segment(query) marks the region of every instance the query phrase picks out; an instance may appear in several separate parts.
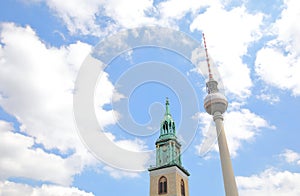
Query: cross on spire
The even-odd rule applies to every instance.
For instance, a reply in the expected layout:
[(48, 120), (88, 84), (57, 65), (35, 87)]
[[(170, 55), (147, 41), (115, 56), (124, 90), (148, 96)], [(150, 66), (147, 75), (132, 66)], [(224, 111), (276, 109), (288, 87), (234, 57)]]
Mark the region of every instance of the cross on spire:
[(166, 110), (165, 115), (170, 115), (169, 102), (169, 101), (168, 97), (166, 97), (166, 101), (165, 106), (166, 104)]

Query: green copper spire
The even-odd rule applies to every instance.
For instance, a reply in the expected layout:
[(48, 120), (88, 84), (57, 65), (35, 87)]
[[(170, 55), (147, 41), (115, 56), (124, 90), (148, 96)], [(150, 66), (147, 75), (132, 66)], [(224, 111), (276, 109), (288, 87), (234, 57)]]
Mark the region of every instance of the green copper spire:
[(176, 130), (175, 123), (170, 113), (169, 102), (168, 98), (166, 98), (166, 109), (164, 117), (161, 123), (160, 132), (160, 138), (176, 138), (175, 133), (176, 133), (175, 130)]
[(182, 167), (181, 159), (181, 155), (180, 151), (181, 145), (177, 140), (175, 123), (170, 112), (170, 105), (169, 100), (167, 97), (165, 102), (166, 108), (166, 110), (163, 118), (161, 122), (160, 131), (160, 135), (158, 139), (156, 141), (156, 166), (150, 169), (170, 166), (174, 166), (175, 165), (188, 175), (189, 175), (187, 171)]

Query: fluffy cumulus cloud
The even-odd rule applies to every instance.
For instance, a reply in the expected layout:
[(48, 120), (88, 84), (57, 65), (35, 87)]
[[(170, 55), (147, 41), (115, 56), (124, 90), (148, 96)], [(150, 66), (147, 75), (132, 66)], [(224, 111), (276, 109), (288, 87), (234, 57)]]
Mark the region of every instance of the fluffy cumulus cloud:
[(178, 28), (178, 21), (184, 18), (188, 15), (191, 22), (190, 27), (191, 31), (197, 30), (204, 31), (207, 35), (209, 51), (212, 55), (217, 64), (225, 85), (230, 93), (236, 97), (245, 98), (250, 96), (251, 92), (252, 82), (248, 65), (244, 63), (242, 58), (248, 54), (247, 50), (250, 45), (261, 37), (261, 27), (264, 15), (260, 13), (249, 13), (244, 6), (236, 7), (230, 9), (226, 8), (227, 1), (223, 2), (218, 0), (210, 1), (201, 1), (191, 0), (184, 3), (178, 0), (173, 0), (158, 2), (151, 0), (136, 0), (129, 3), (119, 0), (110, 1), (104, 0), (81, 1), (83, 0), (70, 1), (68, 0), (63, 2), (55, 0), (47, 0), (46, 3), (51, 10), (60, 18), (64, 21), (71, 33), (75, 33), (92, 34), (96, 36), (102, 36), (122, 28), (131, 28), (146, 25), (161, 25), (167, 27)]
[(261, 91), (261, 94), (257, 95), (256, 94), (256, 98), (267, 102), (272, 105), (273, 104), (278, 103), (280, 100), (279, 96), (275, 95), (277, 94), (266, 93), (263, 91)]
[(105, 134), (112, 142), (113, 140), (115, 144), (123, 148), (124, 149), (132, 151), (139, 152), (145, 150), (147, 150), (147, 146), (143, 140), (137, 138), (134, 140), (125, 140), (127, 139), (120, 140), (116, 140), (116, 137), (112, 134), (109, 132), (105, 132)]
[[(268, 195), (281, 196), (286, 195), (295, 196), (300, 195), (300, 173), (288, 171), (289, 170), (280, 170), (273, 167), (270, 167), (260, 173), (249, 176), (236, 176), (237, 183), (239, 190), (240, 195), (247, 196), (254, 195), (261, 196)], [(283, 153), (278, 156), (282, 157), (287, 165), (296, 164), (300, 165), (300, 154), (290, 149), (286, 149)]]
[[(154, 153), (140, 153), (140, 154), (133, 157), (129, 163), (130, 164), (130, 168), (133, 168), (132, 171), (126, 170), (123, 171), (119, 169), (113, 168), (109, 166), (105, 166), (104, 169), (106, 171), (114, 178), (118, 179), (126, 177), (130, 177), (131, 178), (140, 176), (140, 171), (142, 171), (146, 170), (149, 165), (149, 163), (153, 164), (153, 162), (148, 162), (154, 157)], [(123, 149), (126, 150), (133, 152), (146, 152), (148, 149), (148, 147), (144, 141), (140, 139), (136, 138), (132, 140), (133, 139), (116, 139), (116, 136), (109, 132), (104, 132), (107, 138), (108, 137), (112, 142), (113, 140), (114, 144)], [(128, 155), (125, 150), (123, 153), (118, 154), (118, 162), (122, 161), (123, 159), (125, 163), (126, 163), (128, 159)], [(113, 161), (115, 160), (111, 160), (111, 164), (118, 165)], [(113, 153), (111, 152), (107, 151), (109, 152), (107, 153)]]
[[(238, 151), (242, 146), (242, 142), (249, 142), (254, 141), (255, 137), (259, 134), (260, 130), (264, 128), (274, 128), (273, 126), (269, 125), (267, 121), (260, 116), (252, 112), (248, 109), (243, 108), (241, 109), (233, 109), (228, 112), (224, 115), (224, 126), (227, 139), (228, 143), (228, 147), (230, 152), (233, 157), (237, 155)], [(215, 142), (217, 140), (216, 129), (213, 122), (212, 117), (206, 113), (199, 113), (197, 117), (199, 118), (202, 125), (202, 131), (203, 139), (200, 145), (195, 146), (199, 155), (206, 155), (207, 151), (208, 153), (210, 149), (218, 150), (217, 146)]]
[(76, 134), (76, 130), (73, 122), (72, 105), (72, 95), (75, 77), (81, 62), (90, 50), (90, 46), (80, 42), (61, 48), (48, 47), (41, 41), (30, 27), (18, 27), (13, 24), (6, 23), (1, 25), (1, 41), (3, 45), (0, 49), (1, 68), (0, 79), (0, 90), (1, 92), (0, 103), (4, 110), (18, 118), (18, 120), (21, 124), (21, 131), (35, 137), (37, 143), (41, 143), (48, 149), (56, 148), (65, 154), (70, 149), (77, 148), (80, 142)]
[[(90, 155), (81, 142), (77, 134), (73, 118), (72, 103), (72, 95), (75, 77), (81, 62), (90, 50), (90, 46), (86, 44), (79, 42), (64, 47), (58, 48), (45, 45), (30, 27), (19, 27), (11, 23), (1, 23), (1, 31), (0, 66), (2, 71), (0, 73), (0, 103), (2, 108), (8, 113), (16, 117), (20, 124), (20, 130), (26, 137), (20, 134), (8, 132), (3, 133), (7, 139), (3, 144), (5, 147), (3, 153), (8, 152), (11, 145), (15, 149), (14, 152), (0, 158), (3, 163), (2, 178), (15, 177), (24, 177), (67, 185), (72, 183), (74, 174), (79, 173), (86, 165), (95, 164), (96, 160)], [(64, 159), (54, 154), (46, 153), (43, 149), (49, 151), (56, 150), (61, 155), (69, 157)], [(14, 145), (14, 140), (18, 140), (20, 143)], [(13, 164), (17, 167), (9, 167), (9, 163)], [(33, 149), (33, 145), (41, 147)], [(56, 171), (60, 171), (60, 175), (56, 175)], [(37, 164), (42, 167), (36, 168)]]
[(239, 190), (240, 195), (245, 196), (253, 196), (251, 195), (260, 196), (270, 195), (275, 196), (285, 196), (283, 195), (295, 196), (300, 195), (300, 173), (295, 173), (288, 171), (278, 171), (274, 168), (270, 168), (257, 175), (253, 175), (248, 177), (244, 177), (240, 176), (236, 177), (237, 183)]
[[(210, 1), (199, 1), (193, 0), (187, 1), (183, 4), (178, 0), (173, 0), (158, 2), (151, 0), (142, 0), (131, 1), (130, 3), (118, 0), (109, 1), (103, 0), (82, 1), (82, 0), (60, 2), (56, 0), (47, 0), (46, 3), (51, 10), (60, 18), (64, 21), (71, 33), (92, 34), (96, 36), (103, 36), (122, 28), (131, 28), (146, 25), (160, 25), (167, 27), (178, 28), (178, 22), (188, 16), (191, 31), (197, 30), (204, 31), (207, 35), (209, 51), (212, 55), (217, 64), (225, 85), (230, 93), (236, 97), (245, 98), (250, 96), (251, 92), (252, 82), (248, 65), (244, 63), (242, 58), (248, 54), (247, 50), (251, 43), (258, 40), (261, 36), (260, 29), (263, 19), (263, 14), (259, 13), (248, 13), (246, 8), (243, 6), (227, 9), (225, 3), (218, 0)], [(75, 6), (80, 3), (81, 6)]]
[(79, 31), (84, 34), (86, 34), (90, 32), (99, 33), (100, 33), (100, 27), (96, 22), (96, 13), (100, 10), (100, 6), (104, 1), (99, 0), (101, 1), (95, 0), (89, 1), (77, 0), (73, 1), (69, 0), (65, 1), (53, 0), (47, 0), (46, 3), (49, 7), (50, 9), (54, 11), (56, 15), (62, 19), (71, 33), (75, 33)]
[[(58, 48), (49, 46), (42, 41), (29, 26), (25, 27), (19, 27), (12, 23), (2, 23), (0, 34), (1, 41), (0, 50), (0, 105), (5, 111), (15, 117), (20, 124), (19, 130), (14, 130), (10, 125), (3, 121), (1, 127), (1, 155), (0, 160), (1, 174), (0, 178), (3, 180), (11, 177), (22, 177), (65, 185), (71, 185), (74, 175), (80, 173), (87, 166), (92, 166), (99, 163), (86, 149), (79, 138), (73, 116), (73, 101), (74, 84), (78, 70), (82, 62), (91, 50), (91, 46), (85, 43), (79, 42)], [(95, 103), (97, 113), (102, 116), (100, 123), (104, 126), (114, 124), (116, 119), (113, 114), (112, 110), (103, 110), (102, 106), (110, 101), (114, 91), (114, 87), (110, 82), (107, 74), (103, 73), (99, 85), (101, 88), (96, 95)], [(138, 141), (124, 140), (114, 140), (123, 147), (140, 149), (145, 147)], [(37, 169), (36, 165), (40, 165)]]
[(255, 69), (256, 73), (260, 76), (261, 80), (272, 86), (285, 90), (290, 90), (294, 96), (300, 96), (300, 49), (299, 45), (300, 37), (300, 28), (298, 24), (299, 17), (300, 13), (300, 3), (296, 0), (284, 0), (284, 8), (279, 19), (275, 21), (269, 33), (275, 37), (275, 39), (270, 40), (264, 47), (257, 52), (257, 57), (255, 63)]
[[(63, 158), (55, 154), (45, 152), (43, 149), (34, 147), (35, 142), (33, 138), (13, 131), (12, 124), (8, 123), (4, 121), (0, 121), (0, 152), (1, 156), (0, 161), (0, 179), (6, 179), (10, 177), (19, 177), (28, 178), (36, 180), (48, 181), (53, 182), (59, 184), (67, 185), (71, 184), (73, 175), (80, 172), (81, 168), (80, 162), (80, 158), (75, 154), (67, 158)], [(39, 165), (37, 168), (37, 164)]]
[(281, 157), (288, 163), (296, 164), (300, 166), (300, 153), (294, 151), (290, 149), (285, 149), (283, 153), (279, 155), (281, 156), (279, 157)]
[(111, 175), (109, 176), (111, 176), (115, 179), (130, 178), (135, 178), (140, 177), (139, 173), (135, 172), (121, 171), (117, 169), (107, 166), (106, 165), (103, 169)]
[(103, 107), (106, 103), (110, 103), (117, 93), (113, 85), (109, 80), (109, 76), (106, 72), (102, 72), (96, 86), (94, 100), (95, 109), (97, 107), (96, 114), (99, 123), (101, 127), (105, 127), (107, 125), (114, 124), (119, 118), (118, 114), (116, 111), (103, 109)]
[(209, 52), (218, 66), (218, 69), (222, 77), (225, 88), (236, 97), (244, 98), (249, 97), (251, 93), (252, 81), (250, 77), (250, 70), (247, 64), (243, 62), (242, 57), (248, 54), (248, 48), (252, 43), (256, 41), (261, 37), (260, 30), (264, 16), (260, 13), (252, 14), (247, 12), (246, 8), (242, 6), (228, 10), (219, 5), (208, 7), (205, 12), (196, 17), (191, 24), (190, 28), (192, 31), (199, 30), (206, 34), (207, 44)]
[(121, 26), (122, 27), (131, 28), (141, 26), (139, 25), (155, 24), (156, 22), (155, 18), (150, 16), (154, 11), (155, 13), (155, 9), (153, 6), (153, 0), (134, 0), (130, 2), (131, 3), (125, 1), (119, 0), (107, 0), (104, 5), (105, 13), (116, 22), (116, 24)]
[[(132, 28), (141, 25), (151, 24), (156, 23), (156, 19), (153, 17), (148, 17), (151, 13), (155, 12), (155, 8), (153, 6), (153, 0), (134, 0), (129, 3), (125, 1), (119, 0), (91, 0), (93, 1), (77, 0), (76, 1), (70, 0), (63, 1), (55, 0), (46, 0), (45, 2), (50, 9), (65, 23), (67, 27), (71, 34), (91, 34), (97, 36), (102, 36), (121, 28)], [(37, 3), (45, 3), (41, 1), (32, 0), (32, 2)]]
[(259, 133), (261, 129), (266, 128), (274, 129), (276, 127), (269, 125), (269, 124), (265, 119), (258, 115), (252, 112), (248, 109), (242, 109), (240, 110), (234, 110), (229, 112), (225, 115), (224, 122), (224, 126), (227, 131), (226, 133), (228, 136), (229, 149), (231, 149), (231, 153), (234, 157), (235, 156), (238, 149), (240, 149), (241, 145), (243, 141), (253, 141), (255, 138)]
[[(129, 28), (138, 27), (144, 25), (161, 25), (175, 28), (179, 28), (177, 21), (183, 19), (188, 13), (191, 21), (190, 27), (191, 31), (198, 30), (205, 32), (207, 35), (209, 51), (218, 65), (226, 89), (236, 97), (245, 98), (251, 96), (251, 88), (253, 85), (250, 75), (250, 70), (247, 64), (243, 61), (243, 57), (249, 54), (247, 50), (250, 45), (262, 37), (261, 25), (263, 24), (264, 15), (261, 13), (249, 13), (243, 5), (229, 9), (225, 7), (228, 1), (222, 2), (217, 0), (211, 1), (188, 1), (183, 4), (178, 0), (172, 0), (156, 3), (152, 0), (136, 0), (129, 3), (119, 0), (100, 0), (84, 1), (80, 0), (72, 1), (68, 0), (63, 2), (55, 0), (44, 1), (50, 9), (64, 22), (72, 34), (92, 34), (96, 36), (103, 36), (122, 28)], [(299, 72), (299, 48), (298, 43), (300, 39), (299, 34), (299, 25), (297, 25), (297, 19), (299, 15), (299, 3), (295, 0), (284, 0), (285, 8), (282, 12), (281, 16), (271, 28), (268, 34), (275, 35), (276, 39), (272, 40), (257, 53), (256, 66), (256, 73), (267, 83), (282, 89), (291, 89), (294, 95), (300, 95)], [(271, 98), (265, 96), (260, 98), (264, 100)], [(31, 2), (43, 2), (35, 0)], [(270, 56), (274, 58), (267, 58)]]
[[(74, 1), (68, 0), (63, 2), (56, 0), (45, 0), (46, 4), (66, 25), (71, 34), (91, 34), (97, 36), (103, 36), (122, 28), (132, 28), (144, 25), (159, 25), (177, 27), (178, 25), (174, 22), (180, 19), (188, 13), (195, 13), (199, 8), (208, 4), (212, 4), (212, 2), (206, 1), (188, 1), (184, 4), (177, 0), (159, 2), (157, 6), (153, 0), (133, 0), (129, 3), (121, 0), (94, 0), (90, 1), (78, 0)], [(44, 3), (43, 1), (30, 0), (34, 3)]]
[(48, 196), (54, 196), (52, 195), (61, 196), (92, 196), (95, 194), (85, 192), (74, 187), (66, 187), (55, 185), (43, 185), (40, 187), (33, 187), (26, 185), (18, 183), (16, 183), (8, 181), (2, 181), (4, 182), (0, 182), (0, 195), (5, 195), (16, 196), (20, 195), (27, 196), (41, 196), (39, 195)]
[(192, 0), (186, 1), (183, 5), (180, 0), (173, 0), (157, 2), (152, 0), (133, 0), (129, 3), (121, 0), (90, 0), (92, 1), (77, 0), (73, 1), (69, 0), (63, 2), (56, 0), (48, 0), (44, 1), (36, 0), (31, 0), (32, 3), (45, 3), (55, 15), (63, 21), (71, 34), (87, 34), (97, 36), (103, 36), (123, 28), (132, 28), (147, 25), (161, 25), (167, 27), (179, 28), (176, 22), (184, 18), (187, 14), (191, 14), (192, 18), (194, 18), (199, 10), (208, 6), (220, 6), (220, 0), (207, 1), (209, 0), (202, 1)]
[(183, 3), (179, 0), (167, 0), (169, 1), (164, 1), (160, 2), (157, 6), (157, 10), (159, 14), (159, 18), (162, 24), (168, 25), (175, 25), (177, 21), (185, 17), (185, 16), (190, 13), (194, 18), (196, 16), (198, 11), (202, 8), (204, 8), (208, 6), (218, 6), (220, 1), (216, 0), (203, 0), (205, 1), (190, 0)]

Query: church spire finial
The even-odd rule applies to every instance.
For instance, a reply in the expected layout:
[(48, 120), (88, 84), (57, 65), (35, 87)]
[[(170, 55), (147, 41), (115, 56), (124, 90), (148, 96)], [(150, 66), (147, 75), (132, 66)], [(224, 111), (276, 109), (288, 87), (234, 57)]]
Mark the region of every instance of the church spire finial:
[(166, 101), (165, 106), (166, 104), (166, 110), (165, 115), (170, 115), (169, 102), (169, 101), (168, 97), (166, 97)]

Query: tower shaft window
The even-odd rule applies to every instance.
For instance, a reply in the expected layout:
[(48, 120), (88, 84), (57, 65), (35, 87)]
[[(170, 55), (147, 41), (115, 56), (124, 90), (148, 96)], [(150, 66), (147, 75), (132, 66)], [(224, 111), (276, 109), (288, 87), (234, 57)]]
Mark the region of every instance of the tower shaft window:
[(181, 185), (180, 183), (181, 189), (181, 196), (185, 196), (185, 187), (184, 182), (185, 181), (181, 180)]
[(158, 193), (161, 194), (166, 194), (167, 192), (167, 178), (163, 176), (159, 179), (158, 188)]

